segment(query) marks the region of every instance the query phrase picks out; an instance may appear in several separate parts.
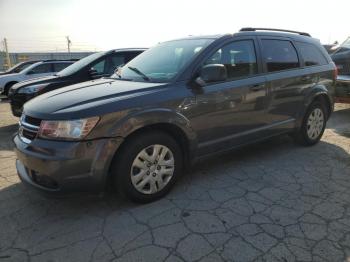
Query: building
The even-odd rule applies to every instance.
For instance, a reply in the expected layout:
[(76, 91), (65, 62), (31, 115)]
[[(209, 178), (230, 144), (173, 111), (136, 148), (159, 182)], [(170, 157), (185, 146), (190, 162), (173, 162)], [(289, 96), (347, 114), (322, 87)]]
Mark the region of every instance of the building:
[[(31, 60), (44, 60), (65, 59), (80, 59), (89, 55), (93, 53), (94, 52), (70, 52), (72, 53), (64, 52), (55, 52), (49, 53), (45, 52), (41, 53), (33, 52), (25, 52), (21, 53), (10, 53), (10, 58), (12, 66), (20, 62)], [(4, 52), (0, 52), (0, 71), (4, 71), (9, 68), (8, 67), (7, 62), (6, 64), (5, 53)]]

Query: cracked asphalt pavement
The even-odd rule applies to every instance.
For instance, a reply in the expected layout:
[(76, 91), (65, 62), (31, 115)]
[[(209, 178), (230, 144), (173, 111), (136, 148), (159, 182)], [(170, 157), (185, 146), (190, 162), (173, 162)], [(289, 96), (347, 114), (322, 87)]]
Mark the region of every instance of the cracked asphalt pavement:
[(10, 135), (17, 130), (17, 119), (11, 116), (8, 103), (1, 102), (0, 110), (0, 261), (193, 261), (350, 261), (350, 113), (350, 106), (337, 106), (321, 142), (317, 146), (307, 148), (295, 145), (288, 136), (279, 137), (207, 160), (197, 165), (184, 175), (169, 195), (159, 201), (145, 205), (132, 204), (121, 199), (115, 194), (107, 193), (103, 196), (84, 196), (60, 199), (47, 198), (25, 187), (20, 183), (15, 170), (15, 157)]

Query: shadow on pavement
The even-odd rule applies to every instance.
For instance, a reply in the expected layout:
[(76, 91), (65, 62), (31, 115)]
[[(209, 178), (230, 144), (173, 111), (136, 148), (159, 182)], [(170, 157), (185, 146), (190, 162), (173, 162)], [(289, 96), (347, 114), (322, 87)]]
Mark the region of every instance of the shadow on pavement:
[(18, 124), (14, 124), (6, 126), (1, 126), (0, 129), (0, 142), (1, 140), (0, 146), (0, 150), (11, 150), (13, 149), (12, 136), (17, 132), (18, 128)]
[(350, 137), (350, 108), (345, 108), (347, 109), (338, 110), (333, 113), (329, 121), (328, 126), (329, 127), (334, 130), (337, 134), (342, 135), (340, 136)]

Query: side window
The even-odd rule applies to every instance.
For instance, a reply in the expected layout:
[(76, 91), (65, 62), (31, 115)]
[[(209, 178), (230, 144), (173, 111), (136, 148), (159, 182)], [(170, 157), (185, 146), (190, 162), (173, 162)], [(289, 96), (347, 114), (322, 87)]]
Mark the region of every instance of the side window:
[(125, 55), (123, 54), (118, 54), (111, 56), (109, 65), (107, 66), (106, 71), (107, 74), (113, 74), (116, 69), (120, 66), (125, 64)]
[(282, 71), (299, 67), (299, 62), (296, 50), (290, 41), (284, 40), (270, 40), (262, 40), (262, 43), (264, 60), (266, 64), (268, 73), (269, 72)]
[(129, 61), (133, 59), (137, 56), (143, 52), (128, 52), (127, 54), (126, 52), (125, 64), (129, 62)]
[(254, 42), (251, 40), (244, 40), (240, 41), (236, 41), (226, 45), (215, 52), (204, 64), (223, 64), (226, 68), (228, 76), (228, 80), (230, 80), (254, 75), (258, 73), (258, 69), (256, 55), (254, 46)]
[(51, 68), (52, 64), (50, 63), (44, 63), (46, 64), (41, 64), (33, 68), (28, 72), (31, 74), (37, 74), (48, 73), (52, 72), (52, 66)]
[(98, 74), (104, 74), (105, 70), (106, 59), (104, 59), (96, 63), (91, 66), (94, 70), (96, 70)]
[(305, 64), (305, 66), (309, 66), (322, 65), (328, 64), (328, 62), (320, 50), (315, 46), (311, 44), (301, 42), (297, 42), (296, 44), (300, 51), (300, 52)]
[(52, 64), (54, 65), (54, 72), (58, 72), (64, 69), (70, 65), (72, 64), (70, 63), (56, 63)]

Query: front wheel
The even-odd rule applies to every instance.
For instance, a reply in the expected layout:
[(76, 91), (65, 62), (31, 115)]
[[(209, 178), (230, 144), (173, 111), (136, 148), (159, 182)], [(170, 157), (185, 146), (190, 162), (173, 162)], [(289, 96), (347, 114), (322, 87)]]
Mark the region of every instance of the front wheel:
[(114, 187), (123, 195), (132, 201), (145, 203), (153, 201), (163, 196), (168, 193), (182, 171), (182, 152), (176, 141), (170, 136), (162, 132), (154, 131), (139, 134), (130, 138), (122, 147), (120, 151), (118, 151), (112, 166), (112, 175), (114, 179)]
[(310, 146), (318, 143), (322, 136), (324, 132), (326, 126), (327, 116), (326, 112), (325, 107), (322, 103), (318, 101), (314, 101), (309, 107), (304, 117), (302, 125), (300, 129), (296, 135), (297, 142), (303, 145)]

